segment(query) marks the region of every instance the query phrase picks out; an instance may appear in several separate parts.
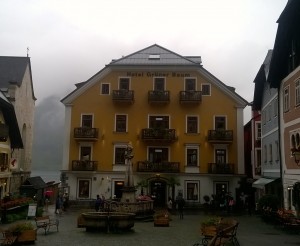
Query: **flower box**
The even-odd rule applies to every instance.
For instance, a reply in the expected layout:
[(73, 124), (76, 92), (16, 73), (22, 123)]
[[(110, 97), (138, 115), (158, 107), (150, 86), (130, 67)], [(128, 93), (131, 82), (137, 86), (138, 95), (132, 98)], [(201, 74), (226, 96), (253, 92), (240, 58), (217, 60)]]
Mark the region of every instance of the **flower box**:
[(162, 213), (158, 213), (154, 215), (154, 226), (167, 226), (168, 228), (169, 224), (169, 220), (170, 221), (169, 217), (168, 212), (160, 212)]
[(13, 235), (17, 236), (17, 240), (15, 240), (19, 243), (28, 243), (33, 242), (37, 239), (37, 235), (36, 230), (33, 224), (29, 222), (22, 222), (15, 224), (8, 228), (8, 232), (9, 231), (13, 233)]
[(20, 243), (25, 243), (34, 242), (37, 238), (37, 236), (36, 229), (31, 229), (33, 230), (27, 230), (20, 232), (18, 236), (17, 237), (17, 242)]

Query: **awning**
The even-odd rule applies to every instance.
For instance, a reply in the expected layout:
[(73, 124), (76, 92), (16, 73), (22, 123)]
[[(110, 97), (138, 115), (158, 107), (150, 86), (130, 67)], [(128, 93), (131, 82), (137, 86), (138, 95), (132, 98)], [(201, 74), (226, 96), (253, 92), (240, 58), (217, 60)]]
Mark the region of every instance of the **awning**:
[(252, 187), (262, 189), (264, 188), (264, 186), (276, 180), (276, 177), (275, 179), (267, 178), (261, 178), (252, 183)]

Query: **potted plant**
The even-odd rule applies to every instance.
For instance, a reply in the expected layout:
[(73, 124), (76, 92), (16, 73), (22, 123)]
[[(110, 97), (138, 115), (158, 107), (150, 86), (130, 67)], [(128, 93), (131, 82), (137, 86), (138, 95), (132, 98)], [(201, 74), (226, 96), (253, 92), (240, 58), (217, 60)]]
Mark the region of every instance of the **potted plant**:
[(36, 239), (36, 229), (32, 223), (28, 222), (19, 222), (21, 223), (17, 223), (8, 228), (9, 231), (13, 233), (13, 235), (17, 236), (17, 242), (21, 243), (30, 242), (34, 242)]
[(211, 237), (215, 236), (218, 228), (219, 223), (220, 225), (221, 218), (217, 217), (210, 217), (203, 221), (202, 221), (201, 225), (201, 229), (202, 235)]

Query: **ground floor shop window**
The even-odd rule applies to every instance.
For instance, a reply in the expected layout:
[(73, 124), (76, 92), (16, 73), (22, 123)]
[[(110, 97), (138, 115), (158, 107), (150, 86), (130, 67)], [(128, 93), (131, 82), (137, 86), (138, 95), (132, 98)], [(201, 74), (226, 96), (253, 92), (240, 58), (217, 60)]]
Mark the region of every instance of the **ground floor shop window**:
[(90, 197), (91, 183), (91, 179), (78, 179), (78, 193), (77, 197), (81, 199), (89, 199)]
[(187, 196), (186, 197), (187, 201), (195, 201), (199, 202), (199, 195), (200, 185), (199, 181), (186, 181), (185, 185), (186, 187), (186, 192)]

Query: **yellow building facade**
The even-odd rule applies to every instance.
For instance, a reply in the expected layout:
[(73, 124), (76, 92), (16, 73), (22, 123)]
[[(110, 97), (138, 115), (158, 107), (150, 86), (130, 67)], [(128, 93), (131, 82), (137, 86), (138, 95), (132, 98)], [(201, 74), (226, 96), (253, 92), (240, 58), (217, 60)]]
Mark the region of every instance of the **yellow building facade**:
[(158, 45), (153, 45), (144, 49), (111, 62), (86, 82), (78, 84), (76, 89), (62, 100), (66, 110), (62, 176), (62, 183), (69, 193), (71, 200), (85, 200), (94, 199), (98, 193), (108, 198), (119, 198), (122, 194), (125, 166), (124, 151), (129, 141), (134, 148), (133, 169), (135, 183), (137, 187), (137, 196), (141, 193), (151, 195), (158, 205), (164, 205), (171, 194), (172, 184), (175, 184), (175, 194), (182, 193), (188, 203), (203, 203), (203, 196), (230, 192), (234, 193), (244, 172), (243, 137), (243, 110), (248, 103), (236, 93), (232, 87), (227, 86), (203, 68), (200, 56), (186, 57), (177, 54)]

